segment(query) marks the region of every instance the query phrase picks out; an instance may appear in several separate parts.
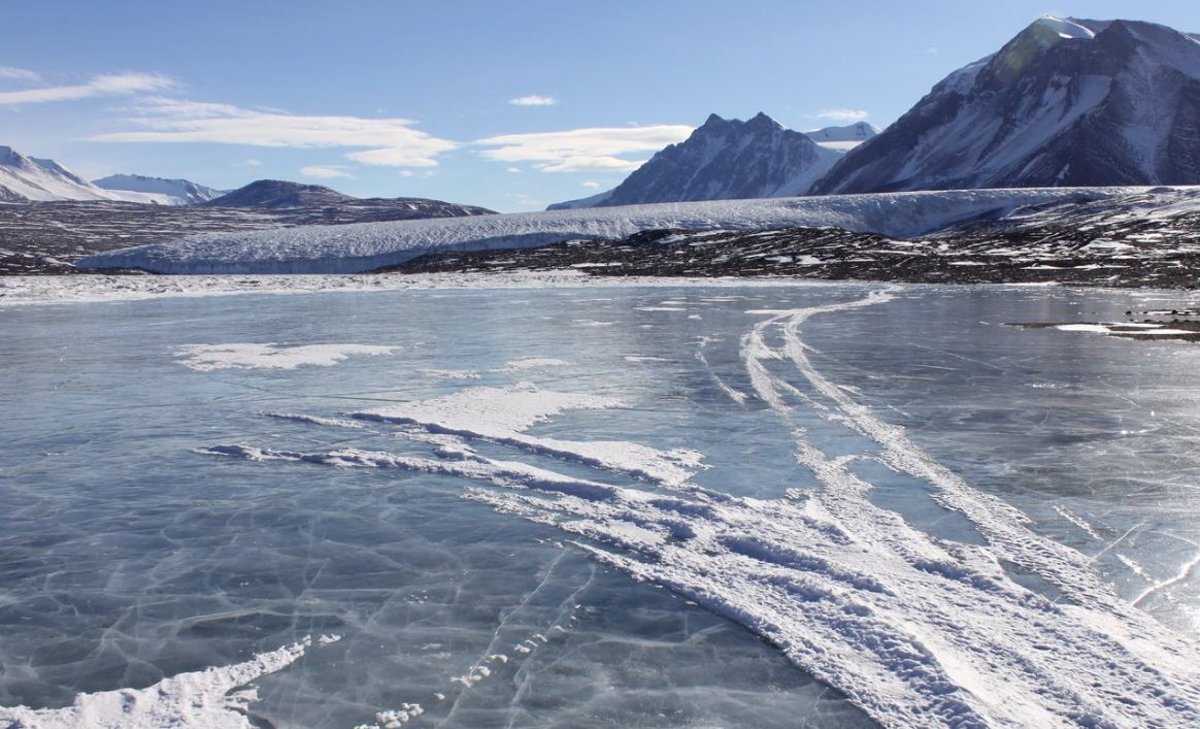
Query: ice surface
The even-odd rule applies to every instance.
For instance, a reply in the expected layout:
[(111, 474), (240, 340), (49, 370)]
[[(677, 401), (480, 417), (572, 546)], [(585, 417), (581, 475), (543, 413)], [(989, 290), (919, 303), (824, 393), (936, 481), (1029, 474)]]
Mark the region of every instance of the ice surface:
[[(1117, 339), (987, 323), (1119, 321), (1122, 311), (1192, 307), (1189, 293), (806, 285), (787, 287), (435, 290), (139, 301), (111, 307), (10, 307), (0, 355), (8, 370), (0, 463), (0, 547), (9, 566), (0, 577), (0, 705), (64, 710), (81, 694), (136, 691), (326, 633), (344, 638), (256, 681), (259, 699), (242, 707), (252, 723), (279, 727), (420, 726), (915, 726), (1192, 726), (1200, 706), (1200, 662), (1192, 635), (1200, 622), (1195, 477), (1200, 471), (1200, 400), (1191, 382), (1200, 354), (1187, 343)], [(399, 349), (390, 357), (356, 357), (335, 368), (190, 370), (171, 355), (194, 341), (352, 342)], [(550, 356), (559, 364), (513, 370), (506, 365)], [(477, 374), (469, 380), (428, 375), (437, 369)], [(612, 322), (606, 327), (571, 327), (584, 318)]]
[(330, 226), (309, 226), (280, 230), (198, 235), (178, 241), (102, 253), (81, 259), (77, 265), (86, 268), (137, 268), (159, 273), (352, 273), (398, 264), (430, 251), (460, 251), (540, 246), (575, 239), (618, 239), (647, 229), (738, 230), (807, 226), (833, 226), (855, 231), (869, 231), (900, 237), (919, 235), (959, 221), (990, 213), (1003, 213), (1019, 206), (1078, 198), (1101, 199), (1131, 194), (1143, 188), (972, 190), (679, 203)]

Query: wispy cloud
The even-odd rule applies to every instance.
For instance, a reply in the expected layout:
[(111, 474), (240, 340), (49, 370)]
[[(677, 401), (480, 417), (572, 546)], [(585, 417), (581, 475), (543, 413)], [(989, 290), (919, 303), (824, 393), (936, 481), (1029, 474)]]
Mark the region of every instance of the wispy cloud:
[(362, 148), (344, 155), (349, 159), (367, 165), (403, 167), (430, 167), (437, 166), (436, 155), (457, 148), (457, 144), (412, 128), (414, 121), (397, 118), (365, 118), (349, 116), (315, 116), (297, 115), (275, 110), (251, 109), (225, 104), (162, 98), (148, 98), (141, 101), (141, 115), (131, 120), (140, 130), (104, 134), (90, 137), (91, 141), (110, 142), (206, 143), (293, 148)]
[(303, 167), (299, 171), (302, 176), (319, 179), (352, 178), (352, 175), (347, 172), (345, 166), (335, 165), (316, 165)]
[(815, 116), (819, 118), (845, 123), (851, 123), (865, 120), (870, 116), (869, 112), (865, 110), (859, 110), (844, 108), (834, 108), (819, 111)]
[(511, 99), (509, 103), (513, 105), (522, 106), (552, 106), (558, 103), (554, 97), (532, 94)]
[(5, 66), (0, 66), (0, 79), (5, 79), (21, 81), (33, 83), (41, 80), (41, 75), (34, 71), (20, 68)]
[(553, 132), (500, 135), (477, 140), (472, 144), (492, 148), (481, 152), (485, 158), (499, 162), (531, 162), (536, 169), (547, 172), (605, 171), (630, 171), (640, 166), (644, 160), (631, 160), (621, 156), (656, 151), (667, 145), (681, 141), (691, 134), (694, 128), (683, 125), (655, 125), (638, 127), (590, 128)]
[(255, 158), (247, 158), (242, 164), (247, 167), (256, 168), (262, 166), (262, 162)]
[[(70, 101), (102, 96), (131, 95), (165, 90), (176, 85), (172, 79), (158, 74), (133, 73), (96, 76), (86, 83), (77, 85), (46, 87), (21, 90), (0, 92), (0, 105), (16, 105)], [(22, 72), (22, 69), (8, 69)]]
[(595, 190), (600, 188), (600, 183), (593, 181), (586, 181), (582, 183), (583, 187), (590, 189)]

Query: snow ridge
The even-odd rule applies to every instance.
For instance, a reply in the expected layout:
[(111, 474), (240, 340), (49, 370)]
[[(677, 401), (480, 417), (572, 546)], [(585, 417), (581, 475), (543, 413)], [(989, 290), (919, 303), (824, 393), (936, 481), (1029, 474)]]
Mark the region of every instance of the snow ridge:
[[(0, 708), (0, 720), (12, 729), (157, 729), (164, 726), (182, 729), (250, 729), (255, 726), (245, 714), (246, 707), (258, 700), (257, 690), (245, 686), (263, 675), (280, 671), (300, 659), (313, 644), (310, 636), (300, 642), (258, 655), (243, 663), (176, 675), (144, 689), (129, 689), (78, 695), (73, 706), (60, 709)], [(322, 636), (317, 640), (321, 646), (338, 641), (339, 636)]]

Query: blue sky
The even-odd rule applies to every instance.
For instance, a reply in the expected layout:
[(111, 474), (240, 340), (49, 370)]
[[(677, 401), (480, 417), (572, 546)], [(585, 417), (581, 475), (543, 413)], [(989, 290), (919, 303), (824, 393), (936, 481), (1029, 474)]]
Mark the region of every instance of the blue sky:
[(4, 1), (5, 41), (0, 47), (0, 141), (33, 156), (51, 157), (90, 179), (119, 171), (186, 179), (227, 189), (266, 177), (321, 183), (358, 196), (422, 196), (478, 204), (502, 211), (528, 210), (612, 187), (657, 149), (681, 138), (713, 112), (742, 119), (762, 110), (786, 126), (803, 130), (864, 119), (882, 127), (893, 121), (949, 72), (993, 51), (1042, 14), (1142, 19), (1200, 33), (1200, 3), (1147, 0), (1139, 2), (949, 2), (942, 0), (823, 2), (744, 0), (738, 3), (701, 0), (464, 2), (460, 1), (280, 2), (275, 0), (187, 2), (38, 2)]

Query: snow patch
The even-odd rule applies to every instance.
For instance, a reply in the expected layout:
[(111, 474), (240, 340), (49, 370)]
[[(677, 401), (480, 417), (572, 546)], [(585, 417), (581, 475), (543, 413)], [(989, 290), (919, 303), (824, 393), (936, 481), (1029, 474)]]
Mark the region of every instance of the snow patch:
[[(0, 708), (0, 721), (12, 729), (158, 729), (165, 727), (180, 729), (251, 729), (255, 726), (245, 714), (246, 708), (258, 699), (257, 689), (243, 687), (261, 676), (282, 670), (303, 656), (312, 643), (311, 637), (300, 642), (258, 655), (243, 663), (196, 672), (179, 674), (146, 688), (79, 694), (72, 706), (59, 709), (32, 709), (28, 707)], [(322, 647), (337, 641), (339, 636), (323, 635), (317, 640)]]
[(176, 353), (181, 365), (197, 371), (209, 371), (223, 369), (292, 369), (302, 366), (333, 366), (353, 355), (383, 355), (392, 353), (398, 347), (355, 344), (333, 344), (289, 346), (272, 343), (225, 343), (221, 344), (196, 344), (183, 346)]

